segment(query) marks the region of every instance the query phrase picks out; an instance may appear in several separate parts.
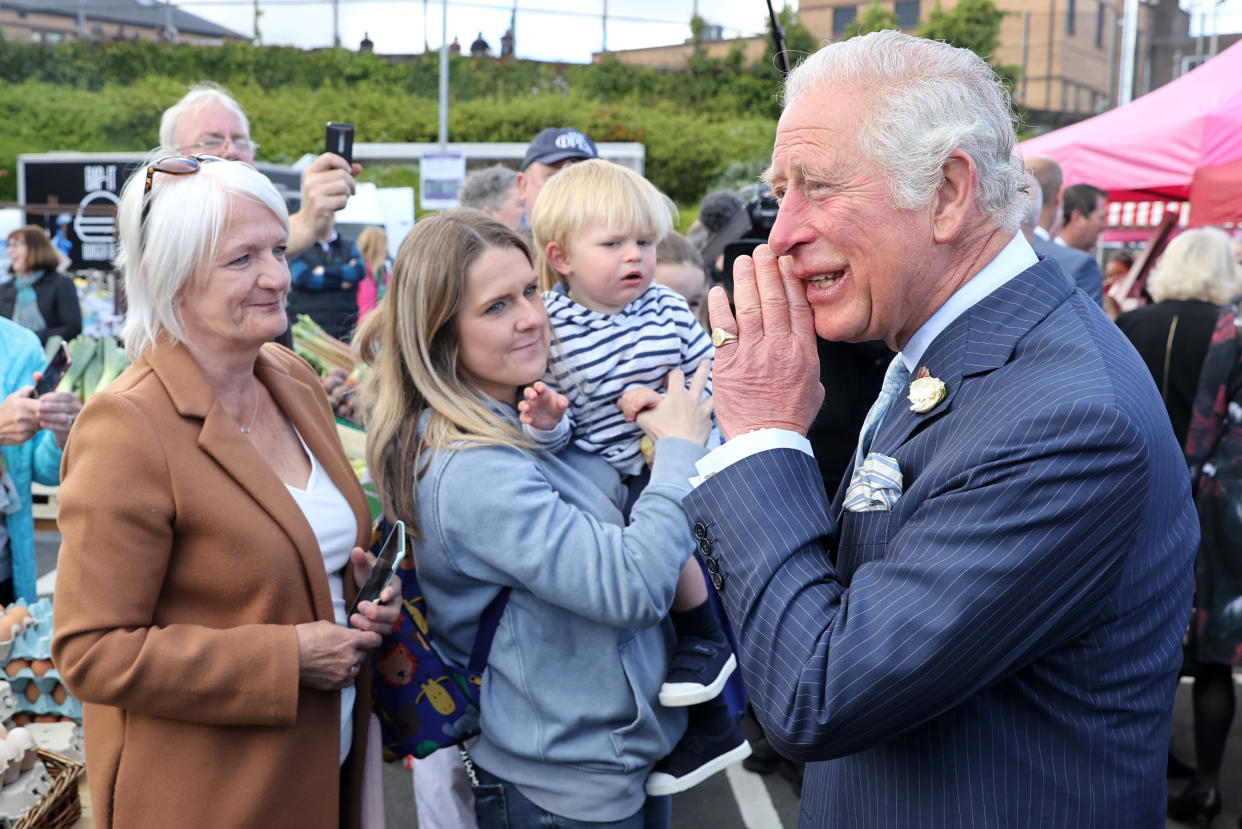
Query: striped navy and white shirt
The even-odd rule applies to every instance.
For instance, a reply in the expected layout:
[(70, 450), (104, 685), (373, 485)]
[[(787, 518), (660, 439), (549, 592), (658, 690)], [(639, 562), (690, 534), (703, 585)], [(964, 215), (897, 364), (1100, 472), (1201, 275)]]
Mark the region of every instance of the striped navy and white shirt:
[(655, 282), (617, 314), (602, 313), (584, 307), (560, 291), (546, 291), (543, 296), (555, 337), (545, 382), (566, 396), (573, 443), (583, 450), (602, 455), (619, 473), (630, 475), (640, 472), (644, 464), (639, 445), (642, 431), (637, 423), (627, 423), (616, 404), (623, 392), (638, 386), (661, 390), (666, 374), (675, 367), (690, 375), (703, 359), (712, 359), (715, 350), (682, 296)]

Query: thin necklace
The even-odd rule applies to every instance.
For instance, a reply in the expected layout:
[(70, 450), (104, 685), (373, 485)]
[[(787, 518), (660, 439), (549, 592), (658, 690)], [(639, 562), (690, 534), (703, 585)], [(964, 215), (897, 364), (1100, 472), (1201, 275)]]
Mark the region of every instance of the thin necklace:
[(255, 400), (254, 407), (254, 413), (252, 416), (249, 426), (245, 427), (240, 427), (243, 434), (250, 434), (256, 421), (259, 407), (259, 402), (258, 381), (254, 380), (254, 396)]

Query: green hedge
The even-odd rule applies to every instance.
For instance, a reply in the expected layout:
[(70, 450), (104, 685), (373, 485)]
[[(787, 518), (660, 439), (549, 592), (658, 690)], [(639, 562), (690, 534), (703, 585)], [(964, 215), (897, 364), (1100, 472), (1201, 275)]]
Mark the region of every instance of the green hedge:
[[(507, 100), (480, 97), (454, 102), (450, 108), (449, 134), (453, 141), (528, 141), (539, 129), (551, 125), (575, 125), (599, 141), (638, 141), (647, 145), (647, 176), (679, 203), (699, 200), (732, 162), (750, 162), (769, 153), (776, 128), (774, 119), (695, 111), (669, 102), (643, 102), (633, 98), (606, 103), (573, 89), (569, 94), (527, 94)], [(159, 116), (184, 93), (185, 83), (176, 79), (146, 76), (131, 83), (109, 82), (98, 89), (30, 80), (19, 83), (0, 82), (0, 167), (14, 172), (17, 154), (56, 150), (109, 151), (143, 150), (157, 145)], [(340, 81), (311, 88), (300, 86), (267, 86), (254, 82), (230, 84), (230, 89), (251, 117), (253, 137), (262, 144), (259, 157), (286, 164), (322, 146), (323, 123), (331, 119), (357, 124), (359, 142), (436, 141), (439, 113), (435, 99), (406, 94), (391, 86)], [(409, 177), (398, 170), (383, 168), (364, 173), (363, 178), (387, 185)], [(16, 200), (16, 175), (0, 178), (0, 201)]]

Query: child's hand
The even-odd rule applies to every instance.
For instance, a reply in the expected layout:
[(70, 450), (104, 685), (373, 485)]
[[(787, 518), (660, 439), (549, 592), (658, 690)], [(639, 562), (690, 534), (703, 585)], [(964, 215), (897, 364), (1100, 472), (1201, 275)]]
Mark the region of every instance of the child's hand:
[(661, 393), (651, 388), (639, 386), (626, 390), (618, 400), (617, 405), (621, 410), (627, 422), (633, 422), (640, 412), (654, 408), (660, 401), (662, 397)]
[(531, 386), (525, 388), (523, 394), (524, 398), (518, 402), (519, 418), (523, 423), (545, 431), (554, 429), (560, 421), (568, 405), (568, 401), (565, 396), (552, 390), (541, 381), (537, 381)]

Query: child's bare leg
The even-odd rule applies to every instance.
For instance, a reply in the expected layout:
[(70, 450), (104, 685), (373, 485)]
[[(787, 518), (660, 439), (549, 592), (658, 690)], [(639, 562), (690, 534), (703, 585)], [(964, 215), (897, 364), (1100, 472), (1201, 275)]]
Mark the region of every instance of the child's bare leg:
[(672, 610), (678, 612), (686, 611), (699, 606), (707, 600), (706, 584), (699, 564), (696, 559), (692, 556), (681, 571), (675, 593)]

